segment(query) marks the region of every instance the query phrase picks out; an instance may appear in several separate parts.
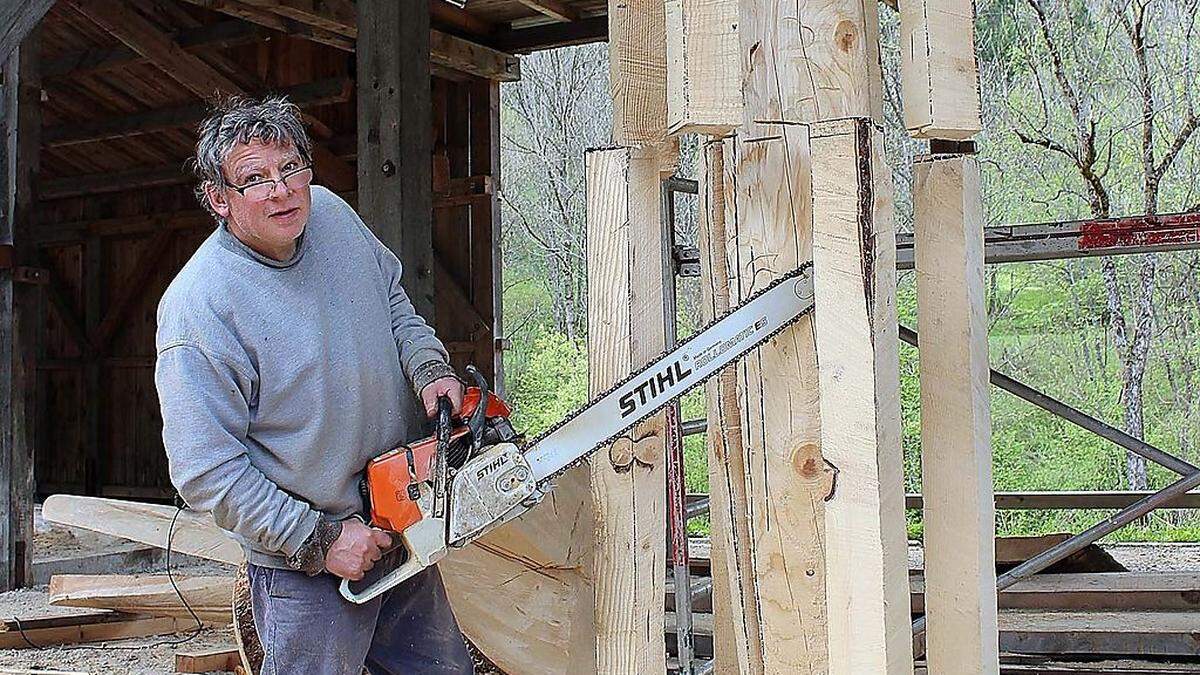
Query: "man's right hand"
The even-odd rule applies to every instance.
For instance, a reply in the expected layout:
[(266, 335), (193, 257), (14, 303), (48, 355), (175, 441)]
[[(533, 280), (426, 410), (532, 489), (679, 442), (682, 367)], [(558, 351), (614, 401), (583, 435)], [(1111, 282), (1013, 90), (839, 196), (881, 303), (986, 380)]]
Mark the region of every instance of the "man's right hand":
[(330, 547), (325, 559), (325, 569), (334, 575), (353, 581), (361, 580), (366, 572), (381, 558), (382, 552), (391, 546), (391, 537), (385, 532), (369, 527), (354, 517), (344, 521), (341, 533)]

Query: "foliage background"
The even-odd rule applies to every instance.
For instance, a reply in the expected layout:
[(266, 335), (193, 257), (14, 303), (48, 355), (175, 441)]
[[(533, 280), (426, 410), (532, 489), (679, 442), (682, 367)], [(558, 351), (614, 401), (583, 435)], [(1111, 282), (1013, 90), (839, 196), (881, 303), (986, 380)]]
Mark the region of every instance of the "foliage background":
[[(994, 225), (1094, 217), (1097, 188), (1104, 192), (1112, 215), (1200, 210), (1200, 143), (1195, 140), (1198, 67), (1195, 60), (1197, 0), (985, 0), (978, 0), (976, 27), (985, 129), (978, 136), (986, 223)], [(989, 266), (986, 277), (992, 366), (1193, 463), (1200, 463), (1200, 371), (1200, 288), (1197, 252)], [(523, 79), (502, 88), (504, 322), (512, 347), (506, 354), (506, 376), (519, 427), (536, 434), (586, 400), (587, 388), (583, 157), (587, 148), (611, 145), (606, 46), (587, 45), (533, 54), (523, 60)], [(994, 475), (996, 491), (1117, 490), (1141, 486), (1124, 450), (993, 388), (992, 400)], [(898, 16), (881, 5), (887, 151), (893, 174), (898, 230), (912, 230), (911, 160), (928, 149), (904, 133), (899, 92)], [(902, 345), (901, 364), (906, 489), (920, 492), (919, 389), (916, 350)], [(998, 528), (1003, 535), (1078, 531), (1109, 514), (1103, 511), (998, 511)], [(1161, 511), (1113, 536), (1117, 539), (1198, 540), (1200, 518), (1190, 511)], [(706, 453), (702, 436), (686, 440), (686, 478), (690, 492), (707, 491)], [(680, 332), (684, 336), (696, 327), (698, 290), (693, 279), (678, 282)], [(899, 310), (902, 323), (916, 328), (915, 278), (908, 272), (900, 274)], [(695, 241), (695, 199), (681, 196), (677, 202), (677, 238), (682, 244)], [(704, 416), (703, 392), (695, 392), (683, 402), (684, 420)], [(694, 176), (696, 141), (685, 138), (680, 175)], [(1173, 475), (1151, 466), (1143, 477), (1149, 487), (1164, 487)], [(1143, 329), (1146, 347), (1137, 391), (1131, 386), (1140, 358), (1132, 346)], [(1149, 200), (1147, 176), (1162, 166), (1162, 177)], [(920, 512), (909, 512), (910, 535), (920, 535)], [(704, 533), (708, 522), (696, 520), (691, 531)]]

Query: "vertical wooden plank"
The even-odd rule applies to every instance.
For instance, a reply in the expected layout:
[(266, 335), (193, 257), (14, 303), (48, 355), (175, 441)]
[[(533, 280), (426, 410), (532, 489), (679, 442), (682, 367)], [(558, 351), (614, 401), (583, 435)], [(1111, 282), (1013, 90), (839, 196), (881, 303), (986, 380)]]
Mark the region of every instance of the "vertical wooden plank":
[(970, 138), (981, 129), (979, 88), (973, 29), (974, 3), (970, 0), (912, 0), (900, 4), (901, 58), (901, 79), (905, 126), (914, 137), (960, 140)]
[[(749, 659), (761, 659), (765, 673), (824, 673), (828, 667), (825, 590), (825, 500), (833, 488), (833, 475), (821, 458), (816, 356), (812, 318), (809, 314), (745, 357), (738, 366), (738, 391), (741, 420), (750, 568), (742, 573), (752, 580), (753, 592), (746, 594), (745, 612), (757, 616), (759, 635), (749, 640), (761, 653)], [(801, 124), (774, 124), (763, 137), (734, 138), (736, 218), (725, 225), (736, 230), (731, 264), (739, 303), (781, 276), (812, 259), (812, 192), (808, 127)], [(738, 564), (738, 557), (727, 555), (731, 564)]]
[[(503, 392), (503, 350), (498, 340), (502, 335), (502, 274), (499, 251), (501, 240), (500, 215), (497, 189), (486, 198), (473, 201), (471, 209), (471, 245), (473, 260), (473, 298), (476, 309), (484, 320), (490, 320), (491, 324), (482, 330), (477, 349), (477, 364), (488, 377), (497, 391)], [(472, 174), (490, 176), (492, 186), (500, 186), (500, 88), (497, 82), (476, 77), (471, 84), (471, 160)]]
[[(32, 542), (33, 538), (34, 450), (33, 407), (36, 403), (35, 337), (39, 311), (37, 289), (15, 283), (13, 267), (0, 270), (0, 499), (4, 500), (5, 510), (0, 516), (0, 555), (4, 564), (0, 575), (0, 591), (31, 583)], [(28, 259), (30, 252), (24, 241), (34, 217), (36, 176), (39, 168), (41, 86), (38, 65), (40, 42), (39, 29), (33, 28), (3, 66), (4, 174), (4, 200), (0, 222), (0, 246), (11, 247), (13, 266)]]
[(724, 135), (742, 122), (743, 104), (739, 67), (740, 56), (738, 38), (739, 0), (665, 0), (667, 59), (667, 127), (670, 134), (695, 133)]
[(608, 0), (610, 90), (613, 102), (613, 139), (619, 145), (632, 146), (659, 145), (666, 139), (667, 81), (665, 11), (663, 0)]
[(927, 659), (931, 673), (961, 672), (998, 673), (997, 599), (994, 547), (994, 524), (987, 326), (983, 266), (983, 223), (978, 162), (970, 156), (932, 156), (916, 161), (914, 193), (918, 318), (923, 343), (920, 357), (922, 469), (924, 501)]
[(895, 245), (889, 172), (884, 161), (881, 129), (863, 118), (816, 124), (812, 129), (814, 290), (816, 295), (816, 348), (820, 369), (821, 448), (824, 456), (838, 471), (836, 492), (826, 506), (826, 586), (829, 611), (830, 673), (911, 673), (913, 668), (899, 404), (898, 341), (895, 299)]
[[(85, 350), (83, 401), (81, 403), (82, 431), (85, 455), (85, 494), (99, 496), (102, 480), (100, 467), (102, 439), (103, 400), (107, 398), (101, 395), (101, 375), (103, 356), (85, 345), (81, 345)], [(103, 318), (102, 293), (104, 286), (103, 246), (99, 236), (93, 234), (88, 237), (83, 246), (82, 283), (84, 307), (84, 325), (88, 335), (96, 336)]]
[[(710, 493), (710, 529), (713, 608), (714, 671), (720, 675), (731, 673), (763, 673), (761, 638), (757, 611), (747, 611), (748, 605), (753, 608), (755, 594), (747, 515), (746, 468), (737, 398), (737, 367), (730, 365), (706, 383), (708, 464)], [(698, 220), (698, 246), (701, 257), (701, 305), (706, 322), (730, 310), (731, 271), (729, 257), (731, 238), (728, 223), (736, 223), (733, 140), (724, 139), (705, 142), (700, 156)]]
[(402, 282), (415, 307), (427, 321), (435, 321), (433, 289), (431, 140), (432, 116), (430, 98), (429, 3), (385, 0), (364, 0), (358, 4), (359, 14), (357, 48), (358, 211), (382, 242), (395, 252), (404, 266)]
[[(631, 430), (592, 458), (591, 472), (595, 533), (593, 559), (596, 673), (662, 673), (665, 662), (664, 626), (665, 560), (665, 431), (661, 412)], [(659, 155), (652, 149), (616, 148), (590, 151), (586, 154), (589, 390), (593, 396), (600, 393), (661, 353), (665, 345), (664, 292), (665, 251), (660, 203)]]

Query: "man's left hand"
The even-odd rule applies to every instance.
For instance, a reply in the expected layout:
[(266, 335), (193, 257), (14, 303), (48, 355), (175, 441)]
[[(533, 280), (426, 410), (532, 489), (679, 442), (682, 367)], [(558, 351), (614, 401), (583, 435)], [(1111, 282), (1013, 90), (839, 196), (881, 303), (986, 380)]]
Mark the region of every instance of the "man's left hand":
[(452, 405), (452, 415), (457, 416), (461, 411), (464, 394), (464, 385), (457, 377), (447, 376), (431, 382), (421, 390), (420, 397), (429, 418), (434, 418), (437, 414), (437, 400), (442, 396), (448, 397)]

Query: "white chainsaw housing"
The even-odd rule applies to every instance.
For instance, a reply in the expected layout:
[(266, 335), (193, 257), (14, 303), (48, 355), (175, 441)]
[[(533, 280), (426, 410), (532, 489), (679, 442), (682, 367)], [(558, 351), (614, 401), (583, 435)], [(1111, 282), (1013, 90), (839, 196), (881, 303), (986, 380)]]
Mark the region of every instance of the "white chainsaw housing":
[(486, 449), (479, 455), (468, 461), (455, 475), (451, 482), (449, 500), (449, 530), (447, 538), (450, 547), (459, 547), (478, 537), (484, 532), (518, 516), (538, 501), (539, 494), (533, 473), (520, 449), (512, 443), (499, 443)]

